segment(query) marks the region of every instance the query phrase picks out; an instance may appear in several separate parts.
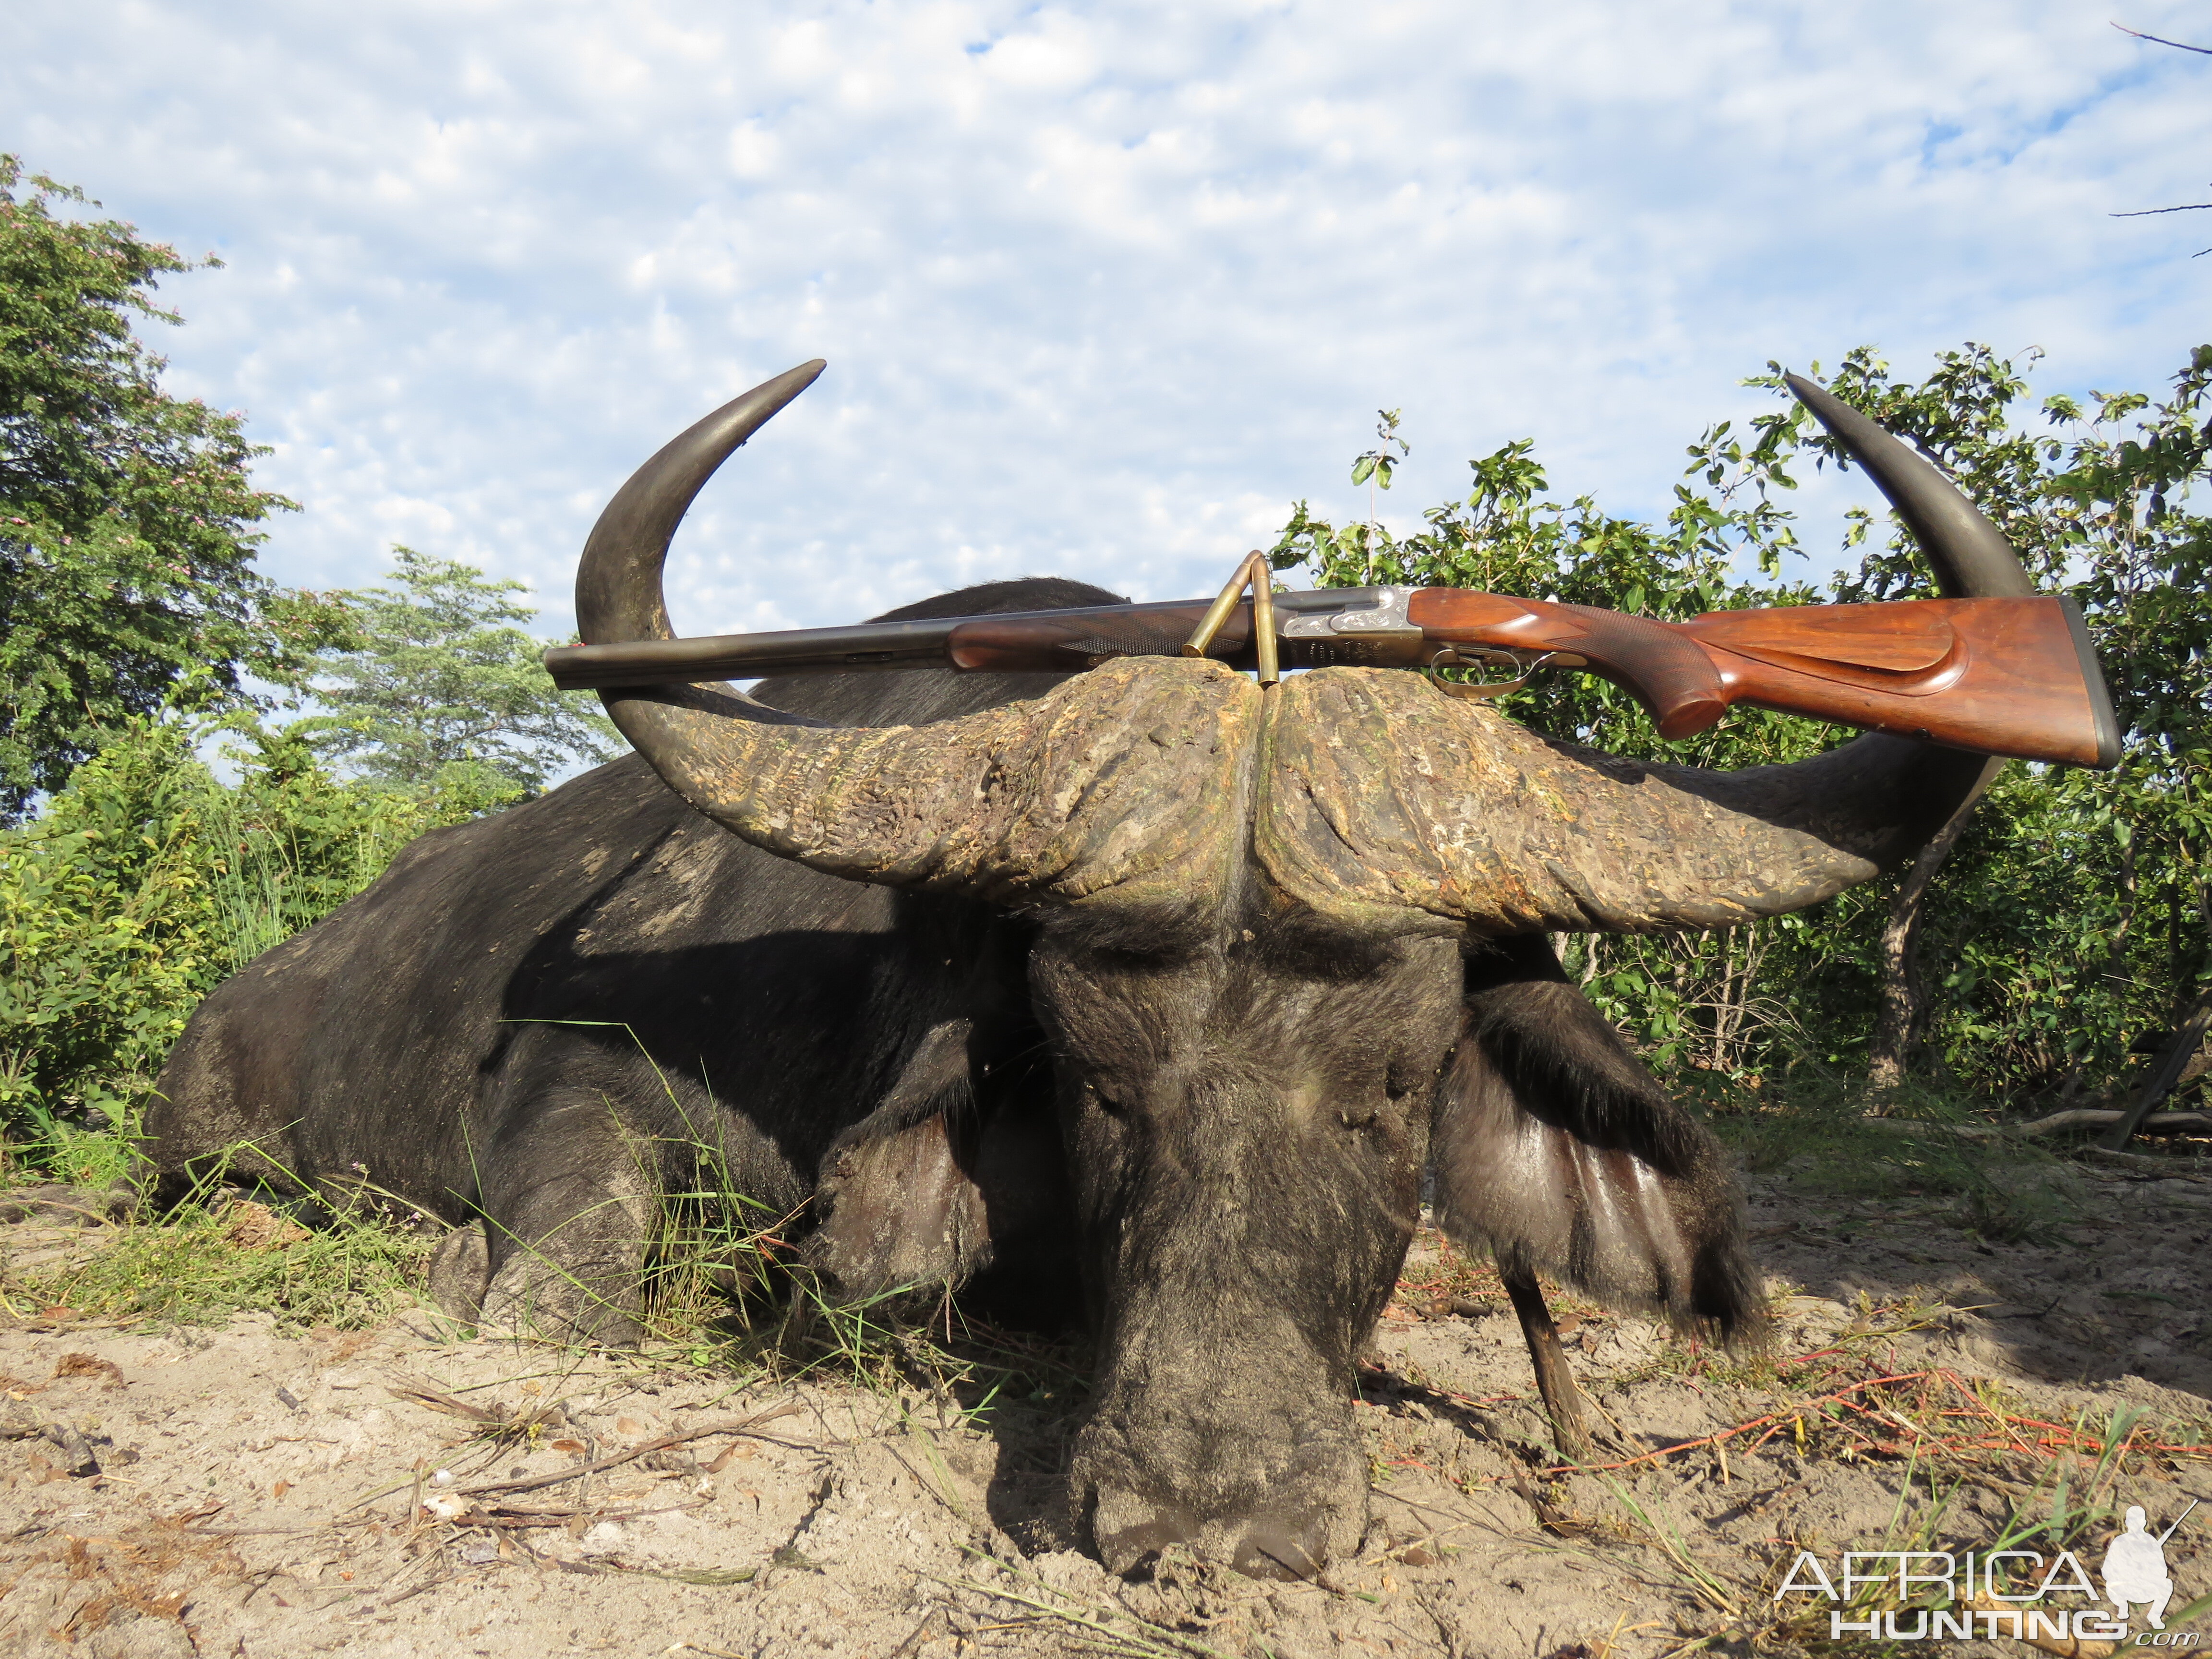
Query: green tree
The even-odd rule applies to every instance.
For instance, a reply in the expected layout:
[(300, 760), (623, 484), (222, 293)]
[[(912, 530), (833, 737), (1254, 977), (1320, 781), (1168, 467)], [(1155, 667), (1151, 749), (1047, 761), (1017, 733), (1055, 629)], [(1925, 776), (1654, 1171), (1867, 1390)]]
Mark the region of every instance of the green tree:
[(337, 623), (327, 604), (276, 588), (250, 568), (263, 519), (294, 503), (251, 485), (242, 416), (167, 395), (159, 383), (165, 363), (132, 333), (133, 322), (182, 320), (150, 297), (160, 276), (197, 268), (168, 246), (143, 240), (129, 223), (71, 217), (66, 210), (87, 200), (81, 190), (22, 173), (16, 157), (0, 155), (0, 824), (19, 819), (35, 794), (60, 789), (71, 770), (132, 718), (166, 704), (199, 709), (245, 702), (244, 675), (283, 683)]
[(528, 591), (519, 580), (489, 580), (474, 567), (402, 548), (394, 548), (394, 568), (388, 584), (343, 596), (351, 618), (352, 637), (323, 649), (314, 665), (310, 690), (327, 714), (301, 723), (304, 741), (324, 757), (345, 760), (365, 777), (399, 786), (429, 786), (464, 771), (496, 781), (512, 793), (538, 792), (566, 761), (598, 763), (622, 751), (619, 739), (591, 693), (561, 693), (551, 685), (539, 658), (546, 644), (517, 627), (537, 613), (512, 596)]
[[(1936, 371), (1918, 384), (1895, 380), (1876, 355), (1863, 349), (1847, 354), (1831, 387), (1949, 471), (2006, 535), (2040, 586), (2070, 592), (2089, 622), (2127, 744), (2113, 773), (2008, 768), (1953, 855), (1965, 863), (1929, 894), (1942, 858), (1924, 856), (1894, 890), (1874, 967), (1881, 989), (1868, 1060), (1878, 1085), (1900, 1082), (1912, 1048), (1934, 1043), (1954, 1068), (2006, 1087), (2107, 1088), (2119, 1079), (2132, 1036), (2164, 1027), (2197, 994), (2208, 895), (2196, 874), (2205, 850), (2203, 776), (2212, 723), (2212, 600), (2206, 592), (2212, 522), (2185, 510), (2191, 483), (2204, 476), (2212, 439), (2203, 428), (2212, 348), (2198, 348), (2163, 401), (2137, 392), (2045, 398), (2035, 421), (2018, 418), (2029, 392), (2024, 366), (1974, 345), (1941, 356)], [(1923, 587), (1917, 547), (1894, 524), (1879, 545), (1870, 545), (1871, 517), (1857, 514), (1846, 537), (1862, 561), (1834, 584), (1839, 599), (1885, 599)], [(1941, 969), (1923, 975), (1917, 961), (1923, 925), (1930, 931)], [(1809, 440), (1824, 462), (1841, 455), (1824, 433)]]

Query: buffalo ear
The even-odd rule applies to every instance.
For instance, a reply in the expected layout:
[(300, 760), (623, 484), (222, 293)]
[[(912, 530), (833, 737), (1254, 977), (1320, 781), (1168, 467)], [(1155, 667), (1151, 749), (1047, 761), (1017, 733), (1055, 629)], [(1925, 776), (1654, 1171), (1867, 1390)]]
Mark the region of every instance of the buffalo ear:
[(812, 1205), (816, 1225), (806, 1246), (808, 1259), (851, 1293), (866, 1295), (911, 1285), (960, 1286), (989, 1268), (1011, 1285), (1036, 1281), (1065, 1297), (1069, 1199), (1059, 1134), (1048, 1103), (999, 1085), (979, 1092), (971, 1022), (955, 1018), (933, 1026), (923, 1037), (874, 1111), (838, 1137), (822, 1162)]
[(854, 1139), (840, 1147), (825, 1164), (814, 1200), (819, 1223), (808, 1244), (809, 1259), (852, 1293), (866, 1295), (905, 1285), (957, 1284), (968, 1277), (988, 1244), (982, 1194), (956, 1155), (945, 1115), (940, 1112), (899, 1130)]
[(1504, 1269), (1541, 1272), (1606, 1305), (1660, 1313), (1677, 1325), (1727, 1337), (1753, 1331), (1763, 1320), (1762, 1299), (1743, 1243), (1740, 1200), (1724, 1153), (1708, 1132), (1665, 1092), (1610, 1024), (1565, 977), (1543, 938), (1498, 940), (1494, 952), (1469, 962), (1464, 1032), (1440, 1090), (1433, 1141), (1437, 1218), (1450, 1236), (1490, 1251)]
[(931, 1029), (918, 1044), (876, 1109), (839, 1137), (823, 1160), (813, 1203), (816, 1226), (806, 1248), (809, 1259), (852, 1293), (867, 1295), (902, 1286), (961, 1283), (988, 1254), (988, 1237), (983, 1200), (961, 1145), (973, 1127), (975, 1102), (969, 1055), (969, 1022), (951, 1019)]

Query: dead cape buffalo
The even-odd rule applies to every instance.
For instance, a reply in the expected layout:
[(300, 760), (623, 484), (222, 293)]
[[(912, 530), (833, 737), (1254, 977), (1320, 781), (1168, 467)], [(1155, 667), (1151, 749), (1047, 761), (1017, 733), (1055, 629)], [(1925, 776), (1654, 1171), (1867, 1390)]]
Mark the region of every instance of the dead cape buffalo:
[[(507, 813), (422, 837), (363, 894), (218, 989), (196, 1016), (161, 1080), (151, 1151), (169, 1190), (242, 1141), (266, 1149), (262, 1174), (336, 1190), (366, 1176), (461, 1225), (440, 1252), (437, 1291), (456, 1310), (617, 1339), (632, 1335), (657, 1193), (690, 1186), (703, 1137), (751, 1197), (807, 1216), (811, 1260), (851, 1289), (985, 1279), (1084, 1303), (1096, 1339), (1095, 1396), (1071, 1458), (1069, 1500), (1109, 1565), (1127, 1571), (1176, 1540), (1253, 1572), (1300, 1572), (1358, 1548), (1368, 1518), (1366, 1467), (1349, 1408), (1358, 1352), (1391, 1291), (1432, 1165), (1442, 1223), (1533, 1293), (1539, 1269), (1601, 1301), (1729, 1334), (1759, 1317), (1724, 1159), (1559, 972), (1543, 933), (1719, 927), (1806, 908), (1906, 859), (1984, 779), (1981, 757), (1874, 735), (1796, 765), (1725, 773), (1632, 763), (1550, 740), (1401, 672), (1322, 669), (1267, 690), (1212, 661), (1141, 659), (1070, 678), (933, 674), (607, 692), (605, 706), (638, 752)], [(671, 636), (659, 573), (679, 519), (718, 465), (815, 377), (818, 362), (768, 382), (702, 421), (648, 461), (611, 501), (587, 542), (576, 590), (581, 634), (593, 642)], [(1804, 395), (1901, 508), (1951, 595), (2020, 595), (2028, 582), (2002, 538), (1923, 460), (1815, 388)], [(968, 589), (896, 616), (1101, 602), (1092, 587), (1041, 580)]]

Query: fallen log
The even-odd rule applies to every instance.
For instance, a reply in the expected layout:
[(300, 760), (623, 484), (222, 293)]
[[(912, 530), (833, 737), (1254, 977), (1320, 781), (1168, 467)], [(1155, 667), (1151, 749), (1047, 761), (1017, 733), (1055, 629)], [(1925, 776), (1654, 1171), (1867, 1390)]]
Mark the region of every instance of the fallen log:
[[(2022, 1124), (1952, 1124), (1905, 1118), (1864, 1116), (1858, 1121), (1863, 1125), (1884, 1133), (1944, 1134), (1968, 1139), (1994, 1139), (2037, 1137), (2073, 1130), (2107, 1128), (2121, 1122), (2130, 1114), (2117, 1109), (2069, 1109)], [(2137, 1126), (2136, 1133), (2152, 1134), (2212, 1133), (2212, 1112), (2188, 1110), (2150, 1114)]]
[(2191, 1059), (2200, 1051), (2208, 1030), (2212, 1030), (2212, 990), (2201, 994), (2160, 1051), (2148, 1077), (2136, 1098), (2098, 1143), (2105, 1151), (2118, 1152), (2148, 1123), (2157, 1106), (2179, 1084)]
[(2084, 1156), (2108, 1164), (2120, 1164), (2145, 1175), (2167, 1178), (2181, 1178), (2201, 1182), (2212, 1181), (2212, 1174), (2203, 1173), (2199, 1160), (2179, 1161), (2171, 1157), (2112, 1151), (2100, 1146), (2080, 1148)]

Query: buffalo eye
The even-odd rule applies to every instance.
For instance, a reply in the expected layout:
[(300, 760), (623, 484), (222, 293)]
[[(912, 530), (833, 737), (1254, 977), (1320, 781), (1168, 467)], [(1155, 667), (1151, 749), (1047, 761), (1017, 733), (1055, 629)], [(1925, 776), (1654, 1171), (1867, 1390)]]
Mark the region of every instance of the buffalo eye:
[(1379, 1113), (1371, 1109), (1361, 1113), (1357, 1113), (1346, 1109), (1340, 1109), (1338, 1115), (1343, 1127), (1355, 1132), (1373, 1128), (1378, 1121)]
[(1109, 1093), (1095, 1083), (1088, 1083), (1084, 1086), (1091, 1102), (1109, 1115), (1121, 1117), (1127, 1116), (1128, 1109), (1127, 1104)]
[(1414, 1076), (1412, 1067), (1394, 1064), (1388, 1070), (1384, 1081), (1385, 1093), (1393, 1103), (1401, 1101), (1409, 1095), (1433, 1082), (1433, 1076)]

